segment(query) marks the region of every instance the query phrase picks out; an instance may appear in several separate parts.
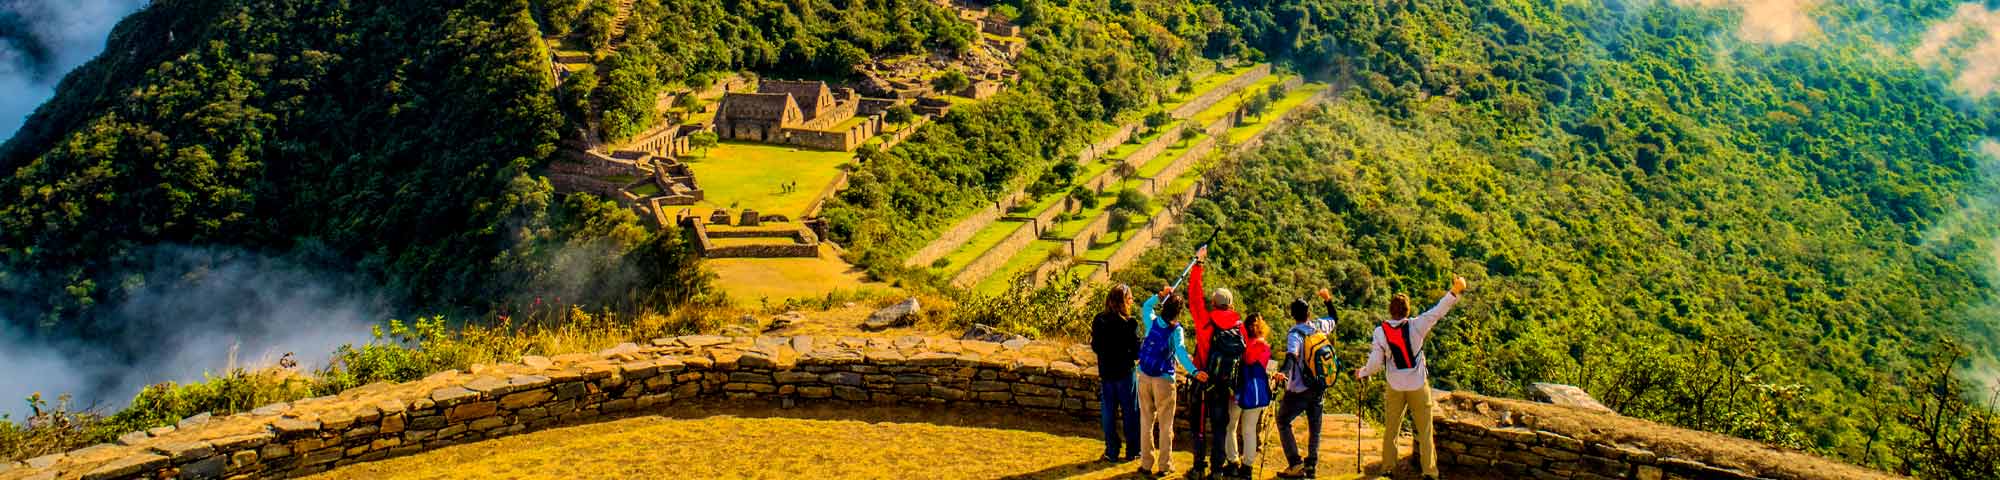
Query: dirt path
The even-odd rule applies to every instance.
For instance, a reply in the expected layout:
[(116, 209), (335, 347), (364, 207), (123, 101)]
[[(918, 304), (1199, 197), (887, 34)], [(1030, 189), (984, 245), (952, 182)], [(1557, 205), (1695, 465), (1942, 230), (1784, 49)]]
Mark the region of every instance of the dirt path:
[[(703, 402), (660, 415), (637, 416), (609, 422), (552, 429), (339, 469), (313, 478), (453, 479), (462, 478), (605, 478), (1082, 478), (1087, 479), (1138, 478), (1135, 462), (1113, 464), (1094, 461), (1103, 448), (1096, 423), (1072, 419), (1033, 417), (986, 411), (919, 411), (906, 408), (822, 405), (789, 409), (727, 406)], [(1356, 434), (1352, 415), (1328, 415), (1323, 433), (1320, 478), (1355, 478), (1354, 457)], [(1258, 478), (1273, 478), (1284, 462), (1273, 428), (1267, 435)], [(1363, 461), (1372, 465), (1378, 440), (1374, 428), (1362, 428)], [(1184, 470), (1193, 464), (1185, 432), (1174, 455), (1174, 467)]]

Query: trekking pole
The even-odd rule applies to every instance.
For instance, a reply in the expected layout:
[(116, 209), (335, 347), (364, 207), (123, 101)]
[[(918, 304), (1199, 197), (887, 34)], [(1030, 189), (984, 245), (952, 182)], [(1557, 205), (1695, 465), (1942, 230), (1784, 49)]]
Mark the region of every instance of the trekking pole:
[[(1198, 262), (1198, 258), (1191, 258), (1169, 290), (1178, 290), (1190, 275), (1194, 266)], [(1210, 236), (1198, 245), (1197, 251), (1207, 248), (1212, 242), (1219, 232), (1218, 228), (1216, 232), (1212, 232)]]
[(1355, 440), (1356, 444), (1355, 453), (1355, 466), (1357, 475), (1362, 474), (1362, 403), (1361, 398), (1362, 384), (1366, 380), (1357, 378), (1355, 385), (1355, 391), (1354, 400), (1356, 404), (1356, 412), (1355, 416), (1356, 432)]

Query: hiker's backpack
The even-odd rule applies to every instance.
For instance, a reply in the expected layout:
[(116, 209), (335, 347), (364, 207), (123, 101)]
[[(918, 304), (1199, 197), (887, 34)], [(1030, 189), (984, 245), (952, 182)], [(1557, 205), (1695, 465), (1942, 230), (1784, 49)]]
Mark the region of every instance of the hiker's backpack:
[(1395, 369), (1402, 370), (1413, 368), (1422, 356), (1417, 345), (1413, 345), (1409, 321), (1398, 326), (1386, 321), (1379, 326), (1389, 347), (1387, 353)]
[(1301, 382), (1310, 389), (1324, 389), (1329, 385), (1330, 379), (1335, 378), (1338, 368), (1334, 345), (1327, 332), (1315, 330), (1315, 332), (1304, 337), (1299, 354), (1301, 358), (1297, 362)]
[(1237, 384), (1239, 372), (1246, 346), (1240, 328), (1213, 328), (1210, 337), (1208, 355), (1202, 370), (1210, 376), (1207, 381), (1210, 386), (1226, 389), (1233, 389)]
[(1149, 327), (1145, 338), (1139, 351), (1139, 368), (1146, 375), (1154, 377), (1161, 377), (1173, 372), (1172, 336), (1179, 335), (1178, 327), (1167, 322), (1156, 322), (1156, 325)]

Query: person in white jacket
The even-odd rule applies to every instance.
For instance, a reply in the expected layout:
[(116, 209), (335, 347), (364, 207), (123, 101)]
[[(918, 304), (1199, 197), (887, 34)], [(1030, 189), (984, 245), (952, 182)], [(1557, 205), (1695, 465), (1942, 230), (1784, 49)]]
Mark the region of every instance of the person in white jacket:
[(1384, 427), (1381, 471), (1390, 472), (1399, 458), (1395, 443), (1406, 408), (1411, 415), (1417, 435), (1417, 447), (1424, 479), (1436, 479), (1437, 474), (1430, 407), (1427, 362), (1422, 348), (1434, 326), (1453, 308), (1466, 286), (1465, 278), (1456, 276), (1448, 293), (1432, 308), (1413, 318), (1409, 318), (1409, 298), (1401, 294), (1394, 295), (1389, 306), (1391, 318), (1374, 329), (1371, 349), (1365, 364), (1355, 374), (1357, 379), (1363, 379), (1377, 372), (1385, 372), (1387, 384), (1384, 394)]

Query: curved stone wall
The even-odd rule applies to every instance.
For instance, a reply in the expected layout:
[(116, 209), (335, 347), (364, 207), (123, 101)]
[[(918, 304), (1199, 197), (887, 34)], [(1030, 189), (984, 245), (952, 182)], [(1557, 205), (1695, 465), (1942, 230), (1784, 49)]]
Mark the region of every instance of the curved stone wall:
[(775, 401), (787, 405), (803, 402), (840, 402), (989, 408), (1093, 418), (1098, 410), (1094, 357), (1085, 346), (1064, 347), (1023, 341), (1000, 343), (929, 338), (735, 337), (691, 336), (653, 340), (648, 346), (629, 344), (597, 353), (524, 358), (521, 363), (444, 372), (419, 381), (397, 384), (374, 384), (327, 397), (270, 405), (224, 418), (197, 417), (178, 426), (128, 434), (118, 442), (36, 459), (0, 470), (0, 479), (236, 478), (287, 478), (441, 447), (663, 407), (698, 398)]
[(1458, 393), (1439, 395), (1434, 422), (1439, 466), (1447, 470), (1501, 473), (1508, 478), (1530, 478), (1679, 480), (1698, 479), (1746, 480), (1757, 479), (1807, 480), (1898, 478), (1887, 474), (1757, 442), (1710, 433), (1684, 430), (1601, 411)]

